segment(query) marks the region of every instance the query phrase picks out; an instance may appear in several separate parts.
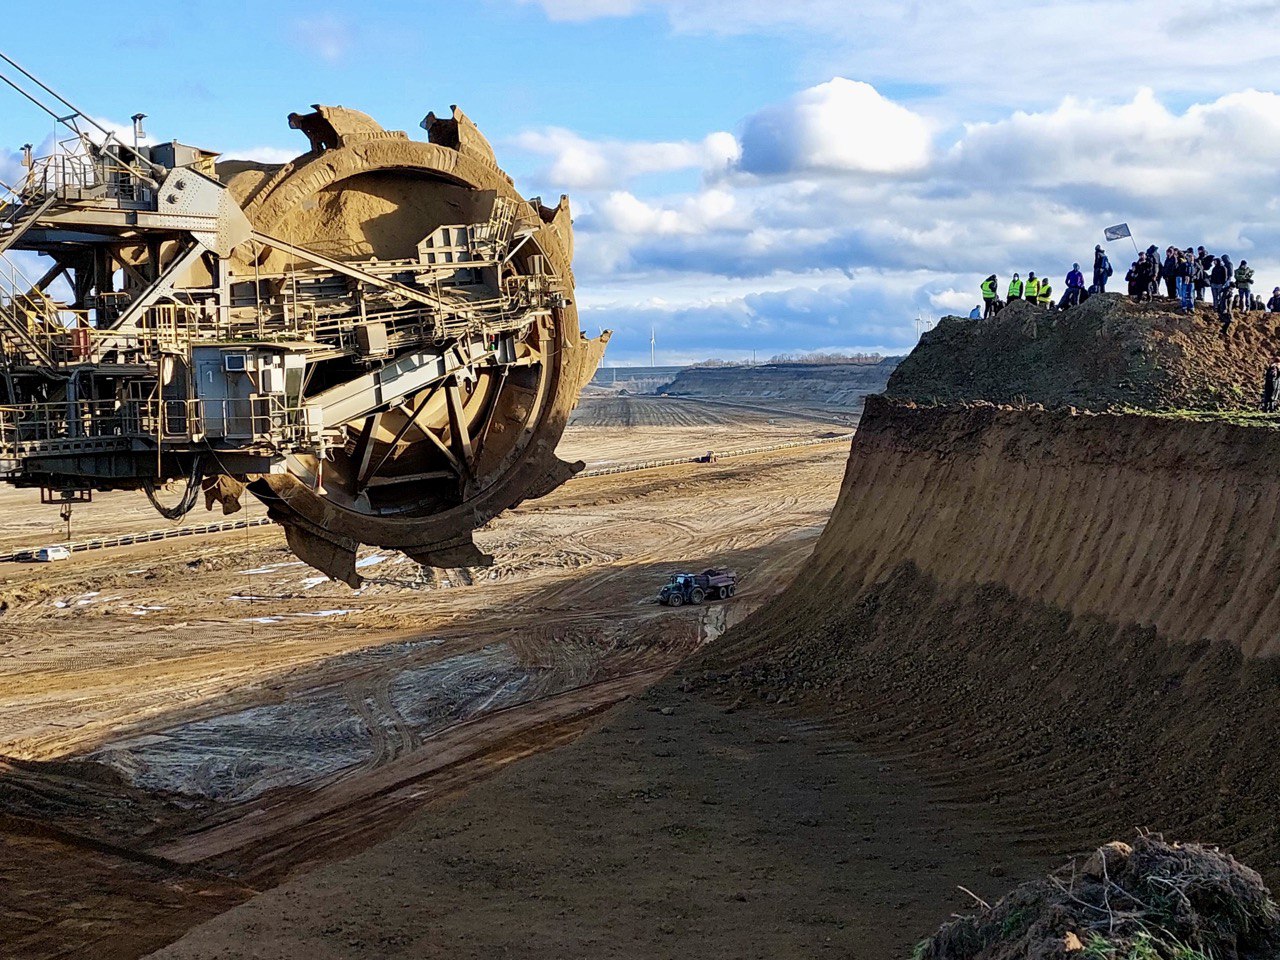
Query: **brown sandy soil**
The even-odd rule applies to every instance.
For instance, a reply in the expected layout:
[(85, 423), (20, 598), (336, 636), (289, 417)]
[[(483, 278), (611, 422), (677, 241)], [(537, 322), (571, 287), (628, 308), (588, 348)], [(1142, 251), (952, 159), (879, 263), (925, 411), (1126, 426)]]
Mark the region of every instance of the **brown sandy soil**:
[[(361, 591), (319, 581), (287, 551), (275, 527), (79, 555), (56, 565), (9, 565), (0, 573), (0, 835), (11, 837), (0, 873), (0, 905), (12, 955), (130, 957), (171, 938), (250, 891), (268, 887), (307, 864), (354, 852), (385, 835), (424, 804), (458, 793), (513, 761), (573, 739), (604, 709), (644, 688), (783, 586), (810, 550), (831, 506), (842, 466), (842, 445), (575, 482), (498, 520), (478, 535), (481, 546), (499, 557), (495, 568), (437, 571), (417, 578), (396, 556), (365, 552), (370, 583)], [(671, 612), (652, 600), (667, 571), (715, 562), (733, 564), (744, 575), (735, 601)], [(755, 423), (695, 424), (684, 429), (718, 430), (718, 446), (758, 443)], [(621, 453), (628, 447), (624, 430), (598, 429), (596, 449)], [(23, 845), (44, 837), (41, 856), (28, 856)], [(814, 429), (811, 421), (795, 421), (797, 436)]]
[[(1280, 433), (1230, 423), (994, 409), (918, 410), (873, 404), (858, 439), (834, 517), (798, 582), (648, 695), (645, 709), (630, 706), (590, 737), (510, 771), (448, 807), (434, 808), (388, 843), (252, 901), (194, 931), (162, 957), (413, 956), (799, 956), (898, 957), (960, 903), (951, 885), (962, 884), (984, 897), (1137, 826), (1229, 848), (1273, 882), (1280, 872), (1273, 732), (1280, 723), (1275, 657), (1280, 568), (1273, 560)], [(834, 731), (821, 737), (804, 725), (816, 720)], [(1008, 880), (983, 875), (994, 864)]]
[[(180, 521), (169, 521), (159, 515), (141, 492), (118, 491), (95, 494), (92, 503), (73, 505), (71, 535), (73, 541), (112, 535), (199, 526), (225, 521), (266, 517), (266, 511), (259, 501), (247, 494), (243, 500), (243, 510), (231, 516), (224, 516), (220, 508), (207, 513), (201, 504)], [(0, 487), (0, 552), (66, 542), (66, 526), (60, 518), (58, 505), (41, 505), (37, 490), (17, 489), (3, 483)], [(158, 494), (163, 501), (177, 502), (181, 490), (162, 491)], [(4, 564), (0, 569), (0, 581), (13, 569)]]
[[(193, 931), (161, 957), (555, 956), (900, 957), (961, 902), (952, 885), (961, 883), (985, 897), (1137, 826), (1229, 849), (1274, 883), (1280, 867), (1274, 732), (1280, 722), (1276, 660), (1280, 587), (1275, 530), (1280, 431), (1200, 418), (1104, 416), (993, 408), (925, 409), (872, 402), (866, 411), (833, 518), (793, 586), (680, 668), (674, 678), (566, 749), (515, 767), (453, 803), (432, 808), (385, 843), (256, 898)], [(1059, 404), (1079, 377), (1086, 401), (1105, 404), (1111, 359), (1133, 372), (1157, 360), (1131, 334), (1152, 330), (1196, 354), (1166, 368), (1191, 378), (1117, 381), (1122, 403), (1244, 402), (1244, 380), (1219, 379), (1213, 371), (1271, 348), (1267, 319), (1214, 346), (1184, 318), (1119, 309), (1102, 329), (1035, 330), (1018, 364), (1062, 379)], [(1065, 354), (1099, 366), (1092, 374), (1053, 363), (1051, 350), (1066, 344)]]
[(609, 716), (599, 728), (572, 745), (511, 768), (453, 802), (432, 806), (379, 846), (291, 881), (198, 928), (156, 956), (157, 960), (336, 958), (655, 958), (842, 958), (872, 960), (907, 957), (914, 942), (969, 900), (957, 883), (991, 897), (1010, 881), (991, 876), (1030, 877), (1043, 867), (996, 827), (983, 807), (950, 807), (909, 776), (810, 726), (775, 719), (756, 708), (733, 710), (668, 683)]
[(778, 703), (798, 716), (826, 716), (880, 756), (901, 756), (958, 802), (984, 804), (1030, 844), (1074, 852), (1145, 827), (1179, 840), (1223, 846), (1274, 884), (1280, 877), (1280, 770), (1275, 761), (1274, 732), (1280, 724), (1278, 653), (1280, 566), (1274, 561), (1280, 431), (1236, 424), (1144, 416), (1077, 416), (1040, 410), (908, 408), (879, 402), (868, 406), (834, 516), (794, 590), (763, 609), (704, 657), (715, 695)]

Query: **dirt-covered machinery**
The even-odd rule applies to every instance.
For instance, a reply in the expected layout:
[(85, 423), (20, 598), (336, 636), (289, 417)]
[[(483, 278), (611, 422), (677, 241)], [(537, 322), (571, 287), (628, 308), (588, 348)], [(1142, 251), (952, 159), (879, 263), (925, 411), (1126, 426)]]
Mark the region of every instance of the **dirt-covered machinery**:
[(676, 573), (671, 575), (668, 581), (659, 591), (658, 602), (663, 605), (677, 607), (686, 604), (698, 605), (707, 600), (728, 599), (736, 594), (737, 574), (733, 571), (723, 568), (709, 568), (697, 574), (689, 573)]
[(566, 197), (550, 208), (522, 198), (495, 161), (490, 145), (461, 111), (424, 119), (425, 142), (384, 128), (357, 110), (322, 106), (288, 117), (310, 148), (290, 163), (217, 162), (217, 153), (174, 142), (145, 146), (135, 137), (108, 131), (0, 53), (0, 78), (53, 116), (67, 133), (40, 156), (24, 148), (25, 175), (0, 206), (0, 477), (17, 486), (40, 487), (50, 501), (70, 502), (103, 490), (142, 489), (169, 518), (188, 512), (200, 497), (233, 512), (245, 487), (266, 503), (300, 559), (356, 586), (355, 551), (361, 543), (400, 549), (421, 562), (439, 566), (485, 564), (471, 532), (501, 511), (554, 489), (582, 466), (559, 461), (554, 451), (577, 396), (599, 361), (607, 335), (589, 341), (580, 334), (573, 296), (571, 219)]

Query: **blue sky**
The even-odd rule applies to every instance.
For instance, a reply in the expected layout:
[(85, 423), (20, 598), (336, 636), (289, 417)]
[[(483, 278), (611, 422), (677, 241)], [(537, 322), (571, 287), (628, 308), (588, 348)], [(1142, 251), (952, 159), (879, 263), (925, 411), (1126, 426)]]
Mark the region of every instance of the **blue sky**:
[[(56, 42), (44, 40), (49, 12), (27, 4), (7, 12), (6, 51), (94, 116), (120, 122), (142, 110), (151, 135), (279, 162), (305, 147), (283, 118), (316, 102), (341, 103), (418, 136), (417, 120), (456, 102), (481, 125), (524, 193), (572, 197), (576, 219), (578, 296), (586, 328), (614, 328), (610, 362), (646, 359), (651, 325), (665, 361), (838, 348), (904, 351), (914, 339), (914, 318), (968, 309), (985, 273), (1035, 270), (1061, 279), (1073, 259), (1085, 259), (1106, 224), (1128, 219), (1143, 243), (1203, 243), (1252, 260), (1266, 289), (1280, 282), (1275, 210), (1280, 184), (1280, 61), (1272, 51), (1280, 3), (1012, 2), (1005, 0), (861, 5), (837, 0), (418, 0), (196, 4), (136, 19), (99, 3), (63, 2)], [(50, 124), (12, 95), (0, 101), (0, 167), (11, 168), (19, 145), (46, 135)]]

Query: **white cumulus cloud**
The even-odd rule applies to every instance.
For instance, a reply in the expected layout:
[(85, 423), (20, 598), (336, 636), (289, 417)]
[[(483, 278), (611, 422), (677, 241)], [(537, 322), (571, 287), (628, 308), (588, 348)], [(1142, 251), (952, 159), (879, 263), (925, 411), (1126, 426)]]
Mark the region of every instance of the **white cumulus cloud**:
[(536, 5), (542, 8), (549, 19), (556, 21), (586, 21), (608, 17), (628, 16), (640, 11), (645, 5), (641, 0), (516, 0), (523, 5)]
[(710, 189), (690, 196), (673, 205), (650, 204), (625, 191), (613, 191), (597, 203), (593, 215), (604, 229), (632, 235), (696, 235), (732, 226), (736, 209), (736, 201), (732, 194), (722, 189)]
[(884, 97), (870, 84), (839, 77), (801, 92), (787, 102), (765, 108), (747, 119), (742, 137), (742, 153), (738, 165), (744, 172), (771, 175), (826, 171), (873, 174), (895, 174), (918, 171), (930, 162), (931, 136), (927, 120), (903, 106)]
[(728, 132), (714, 132), (698, 141), (647, 142), (641, 141), (590, 140), (562, 127), (520, 133), (513, 139), (516, 147), (539, 158), (544, 165), (535, 176), (541, 182), (567, 189), (597, 189), (621, 186), (640, 176), (692, 169), (714, 173), (726, 170), (741, 155), (737, 140)]

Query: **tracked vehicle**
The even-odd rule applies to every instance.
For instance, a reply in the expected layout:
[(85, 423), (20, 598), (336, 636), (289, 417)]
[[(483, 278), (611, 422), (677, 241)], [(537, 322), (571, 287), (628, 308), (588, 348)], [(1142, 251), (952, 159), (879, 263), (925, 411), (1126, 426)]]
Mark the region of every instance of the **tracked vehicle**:
[(440, 566), (484, 565), (471, 531), (526, 498), (544, 496), (579, 469), (553, 453), (569, 413), (601, 357), (607, 333), (592, 341), (581, 336), (573, 299), (572, 230), (567, 198), (552, 207), (522, 198), (497, 164), (489, 144), (461, 110), (424, 118), (425, 141), (386, 129), (355, 109), (320, 106), (288, 117), (309, 148), (289, 164), (218, 163), (218, 153), (176, 142), (146, 145), (136, 115), (134, 137), (104, 128), (0, 53), (0, 78), (55, 118), (65, 133), (42, 154), (24, 147), (24, 172), (0, 207), (0, 478), (62, 504), (90, 499), (95, 490), (143, 491), (166, 517), (182, 516), (201, 498), (232, 513), (245, 489), (264, 501), (301, 560), (356, 586), (355, 553), (360, 543), (400, 549), (422, 563)]

